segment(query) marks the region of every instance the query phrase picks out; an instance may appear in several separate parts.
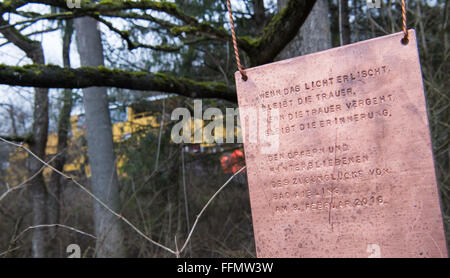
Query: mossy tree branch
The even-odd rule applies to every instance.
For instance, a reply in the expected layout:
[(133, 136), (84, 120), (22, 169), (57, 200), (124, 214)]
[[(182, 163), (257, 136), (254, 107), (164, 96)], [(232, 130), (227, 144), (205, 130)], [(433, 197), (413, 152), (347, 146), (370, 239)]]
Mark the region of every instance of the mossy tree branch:
[(296, 35), (312, 9), (316, 1), (317, 0), (290, 0), (285, 8), (281, 12), (274, 16), (264, 29), (262, 36), (253, 40), (253, 45), (251, 49), (247, 51), (247, 52), (250, 57), (252, 62), (252, 66), (255, 66), (271, 62)]
[(136, 72), (114, 69), (110, 69), (103, 67), (82, 67), (75, 69), (64, 68), (52, 65), (29, 65), (23, 67), (0, 65), (0, 79), (2, 84), (17, 86), (45, 88), (83, 88), (96, 86), (97, 87), (112, 87), (135, 90), (155, 91), (173, 93), (184, 96), (194, 98), (214, 98), (227, 100), (233, 102), (237, 102), (235, 91), (227, 87), (224, 83), (218, 82), (200, 82), (185, 78), (175, 77), (158, 73)]

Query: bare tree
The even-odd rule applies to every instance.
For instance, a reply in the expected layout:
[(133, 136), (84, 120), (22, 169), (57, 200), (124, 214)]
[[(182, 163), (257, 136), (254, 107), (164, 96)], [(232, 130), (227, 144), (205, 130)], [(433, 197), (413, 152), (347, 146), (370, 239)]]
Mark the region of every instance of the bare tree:
[[(115, 211), (118, 211), (120, 206), (119, 193), (119, 185), (116, 170), (112, 136), (112, 129), (110, 115), (108, 106), (107, 89), (103, 87), (91, 87), (83, 90), (83, 98), (86, 118), (88, 153), (92, 175), (91, 180), (93, 194)], [(120, 257), (124, 256), (123, 240), (123, 232), (117, 219), (106, 209), (96, 202), (94, 202), (94, 219), (95, 233), (97, 237), (97, 257)], [(103, 48), (98, 24), (95, 19), (88, 17), (83, 17), (75, 20), (76, 38), (81, 65), (86, 66), (104, 66)]]
[[(44, 157), (48, 133), (48, 119), (49, 121), (48, 110), (49, 105), (48, 96), (48, 89), (44, 88), (36, 88), (35, 90), (33, 119), (31, 151), (40, 157)], [(40, 42), (34, 41), (24, 36), (16, 29), (12, 27), (0, 29), (0, 31), (7, 40), (11, 42), (19, 48), (36, 64), (45, 65), (44, 55), (42, 46)], [(32, 185), (31, 190), (33, 197), (32, 205), (33, 209), (33, 224), (38, 225), (46, 222), (46, 208), (47, 194), (45, 182), (42, 171), (30, 181)], [(45, 242), (45, 231), (37, 229), (33, 231), (32, 240), (32, 251), (33, 257), (47, 257)], [(30, 172), (38, 172), (42, 165), (35, 158), (30, 158)], [(8, 26), (8, 22), (0, 17), (0, 25), (4, 26)]]
[[(68, 144), (68, 137), (70, 126), (70, 116), (73, 104), (72, 97), (72, 90), (68, 89), (63, 90), (62, 103), (62, 107), (59, 114), (57, 136), (58, 139), (56, 152), (57, 156), (55, 159), (54, 166), (57, 170), (62, 171), (64, 167), (66, 159), (66, 154), (65, 150)], [(52, 172), (49, 185), (50, 195), (48, 201), (48, 223), (59, 223), (60, 217), (61, 189), (62, 177), (55, 172)], [(72, 41), (73, 29), (73, 20), (67, 20), (63, 30), (63, 37), (62, 41), (63, 45), (63, 64), (65, 68), (70, 68), (70, 45)], [(52, 242), (55, 239), (57, 226), (50, 228), (50, 234)]]

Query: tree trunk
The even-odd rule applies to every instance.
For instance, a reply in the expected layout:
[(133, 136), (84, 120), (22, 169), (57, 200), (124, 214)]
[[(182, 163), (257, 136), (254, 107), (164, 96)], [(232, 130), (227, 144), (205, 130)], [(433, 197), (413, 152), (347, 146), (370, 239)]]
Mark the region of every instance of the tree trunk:
[[(87, 140), (89, 160), (92, 174), (91, 180), (92, 190), (93, 194), (115, 211), (119, 211), (120, 206), (118, 177), (116, 172), (115, 159), (112, 136), (112, 129), (108, 105), (107, 90), (103, 87), (92, 87), (83, 90), (83, 98), (85, 111), (87, 130)], [(96, 257), (120, 257), (124, 256), (123, 239), (123, 232), (119, 220), (94, 200), (94, 219), (95, 233), (97, 237)], [(82, 66), (104, 66), (103, 48), (97, 21), (89, 17), (75, 19), (76, 37), (77, 45), (80, 56), (80, 61)]]
[(340, 15), (340, 26), (339, 30), (340, 34), (340, 44), (343, 45), (350, 44), (351, 42), (350, 34), (349, 13), (348, 0), (339, 0), (338, 6), (340, 7), (339, 11)]
[[(328, 16), (329, 10), (327, 0), (317, 0), (312, 10), (303, 24), (295, 38), (279, 53), (276, 60), (282, 60), (323, 50), (331, 48), (331, 38), (330, 25)], [(288, 2), (288, 0), (278, 0), (278, 11), (282, 10)]]
[(264, 1), (258, 0), (252, 0), (252, 3), (254, 11), (254, 19), (256, 23), (257, 27), (257, 30), (258, 34), (262, 33), (263, 30), (265, 26), (266, 21), (265, 12)]
[[(48, 123), (48, 89), (41, 89), (35, 88), (34, 111), (33, 136), (33, 143), (29, 149), (40, 158), (45, 158), (45, 150), (47, 141)], [(47, 192), (44, 178), (41, 171), (31, 182), (31, 186), (33, 213), (33, 225), (47, 224), (46, 217), (46, 210)], [(40, 258), (47, 257), (46, 242), (46, 231), (43, 229), (34, 229), (32, 235), (32, 256), (35, 258)], [(43, 166), (41, 162), (34, 158), (30, 158), (30, 173), (33, 174), (38, 172)]]
[[(48, 89), (42, 88), (35, 88), (33, 120), (32, 135), (32, 144), (30, 144), (30, 150), (40, 158), (45, 159), (45, 152), (48, 134), (48, 109), (49, 105), (48, 100)], [(30, 157), (30, 173), (36, 176), (30, 181), (31, 185), (33, 216), (33, 225), (46, 224), (46, 214), (47, 192), (45, 182), (43, 175), (40, 171), (43, 166), (41, 162), (34, 158)], [(27, 57), (31, 59), (34, 64), (45, 64), (44, 54), (41, 43), (37, 41), (33, 41), (21, 34), (17, 29), (11, 27), (9, 28), (2, 28), (0, 31), (6, 39), (26, 53)], [(46, 232), (42, 229), (34, 229), (32, 235), (32, 256), (36, 258), (47, 257), (46, 242)], [(0, 25), (5, 26), (10, 25), (0, 16)]]
[[(68, 135), (70, 128), (70, 116), (72, 108), (72, 90), (66, 88), (63, 92), (62, 106), (59, 117), (57, 134), (58, 140), (56, 153), (57, 157), (55, 159), (53, 166), (54, 168), (62, 172), (66, 161), (66, 150), (68, 143)], [(63, 178), (57, 173), (53, 171), (51, 174), (49, 187), (50, 193), (48, 201), (48, 222), (51, 224), (56, 223), (60, 223), (61, 184)], [(70, 68), (70, 46), (73, 33), (73, 20), (68, 20), (65, 25), (63, 39), (63, 64), (65, 68)], [(57, 236), (57, 227), (50, 228), (49, 232), (52, 244), (55, 240)], [(52, 255), (57, 256), (55, 248), (53, 248), (54, 251)]]
[[(49, 119), (48, 114), (49, 105), (48, 94), (48, 89), (36, 88), (35, 90), (34, 107), (34, 119), (32, 131), (33, 135), (33, 142), (30, 147), (30, 150), (40, 158), (45, 158), (45, 153), (48, 135), (48, 123)], [(31, 190), (33, 197), (32, 201), (33, 211), (33, 225), (47, 224), (47, 204), (48, 194), (43, 174), (41, 171), (31, 182)], [(47, 232), (43, 229), (34, 229), (32, 235), (32, 256), (35, 258), (43, 258), (48, 256), (47, 243)], [(31, 157), (30, 160), (30, 174), (37, 173), (43, 167), (42, 163), (36, 159)], [(44, 64), (44, 57), (42, 48), (39, 49), (41, 54), (34, 57), (34, 62)]]
[(17, 136), (18, 134), (16, 122), (14, 115), (14, 109), (12, 105), (9, 105), (8, 110), (11, 121), (11, 126), (13, 134), (13, 136)]

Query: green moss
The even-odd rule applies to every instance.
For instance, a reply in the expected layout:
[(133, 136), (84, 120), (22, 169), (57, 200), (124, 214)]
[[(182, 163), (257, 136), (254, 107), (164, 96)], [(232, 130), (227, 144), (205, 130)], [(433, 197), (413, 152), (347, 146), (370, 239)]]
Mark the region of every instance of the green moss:
[(227, 88), (225, 84), (224, 83), (210, 82), (194, 82), (197, 84), (203, 87), (207, 88), (211, 90), (226, 90)]
[(179, 27), (174, 27), (170, 29), (170, 32), (175, 35), (179, 35), (183, 33), (193, 33), (199, 30), (198, 28), (191, 25), (187, 25)]
[(148, 74), (148, 73), (141, 71), (137, 72), (133, 72), (133, 75), (137, 77), (141, 77), (149, 75)]
[[(105, 73), (111, 73), (111, 70), (104, 66), (99, 66), (95, 69), (98, 69), (100, 72)], [(94, 68), (91, 68), (92, 71)]]
[[(34, 64), (30, 64), (32, 65), (25, 65), (21, 71), (20, 68), (21, 67), (14, 67), (15, 70), (24, 73), (26, 73), (33, 70), (34, 74), (38, 75), (38, 76), (42, 74), (43, 71), (46, 66), (42, 65)], [(51, 67), (52, 67), (52, 65), (48, 66)], [(53, 66), (54, 68), (54, 65)]]
[(144, 3), (149, 3), (153, 4), (156, 8), (167, 10), (177, 10), (178, 12), (178, 8), (176, 4), (174, 3), (164, 1), (158, 2), (154, 1), (142, 0), (140, 1)]
[(3, 65), (0, 65), (0, 70), (6, 70), (8, 71), (12, 69), (13, 71), (21, 73), (24, 73), (28, 72), (28, 69), (24, 67), (15, 66), (11, 66), (5, 65), (1, 64)]
[(243, 41), (244, 41), (249, 44), (249, 45), (253, 47), (257, 47), (261, 42), (261, 38), (254, 38), (247, 36), (242, 36), (238, 38)]
[(66, 75), (69, 79), (73, 79), (76, 78), (76, 75), (74, 71), (70, 69), (66, 68), (64, 70), (64, 75)]
[(157, 10), (166, 10), (171, 11), (178, 12), (178, 8), (176, 4), (174, 3), (164, 1), (160, 2), (147, 0), (133, 1), (129, 0), (125, 1), (100, 0), (95, 6), (100, 7), (104, 6), (108, 8), (120, 9), (127, 8), (149, 8)]
[(160, 73), (156, 73), (152, 75), (156, 76), (155, 77), (155, 81), (160, 83), (162, 82), (166, 83), (171, 81), (169, 77), (165, 74)]
[(114, 4), (114, 2), (110, 0), (101, 0), (103, 1), (99, 1), (98, 4), (106, 5), (109, 4)]
[[(78, 71), (84, 72), (88, 74), (95, 74), (99, 72), (105, 75), (112, 75), (110, 74), (121, 75), (119, 74), (126, 75), (132, 77), (142, 77), (148, 75), (148, 73), (146, 72), (141, 71), (137, 72), (132, 71), (128, 71), (116, 68), (112, 69), (108, 68), (104, 66), (91, 67), (87, 66), (83, 66), (78, 69)], [(70, 69), (66, 69), (73, 73), (74, 71)]]

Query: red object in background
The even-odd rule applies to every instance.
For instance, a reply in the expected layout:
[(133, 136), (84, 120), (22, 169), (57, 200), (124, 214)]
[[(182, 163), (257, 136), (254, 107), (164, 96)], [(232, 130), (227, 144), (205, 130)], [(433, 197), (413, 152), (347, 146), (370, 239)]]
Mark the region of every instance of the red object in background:
[(230, 155), (224, 155), (223, 157), (222, 155), (221, 161), (221, 165), (223, 169), (224, 173), (232, 173), (231, 168), (228, 166), (232, 163), (230, 163), (231, 158), (230, 160)]
[(232, 173), (233, 174), (237, 172), (243, 167), (245, 166), (245, 160), (244, 155), (242, 151), (237, 149), (231, 155), (229, 154), (222, 156), (221, 161), (221, 165), (223, 169), (224, 173), (230, 174)]

